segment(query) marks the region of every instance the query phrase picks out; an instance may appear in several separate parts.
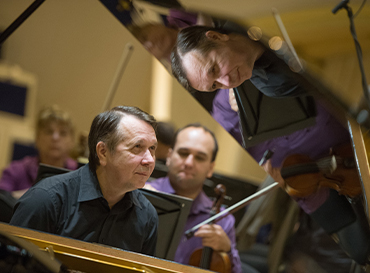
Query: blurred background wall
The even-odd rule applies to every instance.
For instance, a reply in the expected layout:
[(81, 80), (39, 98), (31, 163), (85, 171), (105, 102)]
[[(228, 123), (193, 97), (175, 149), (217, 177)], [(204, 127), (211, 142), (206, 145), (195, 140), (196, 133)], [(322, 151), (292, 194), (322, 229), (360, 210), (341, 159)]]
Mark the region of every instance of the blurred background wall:
[[(76, 133), (88, 130), (93, 117), (101, 111), (120, 59), (128, 42), (134, 48), (111, 105), (134, 105), (152, 114), (159, 120), (173, 122), (178, 128), (192, 122), (201, 122), (215, 131), (220, 143), (220, 152), (216, 164), (216, 170), (221, 173), (235, 177), (242, 178), (257, 184), (263, 180), (265, 174), (255, 161), (240, 147), (238, 143), (215, 122), (211, 117), (167, 72), (99, 1), (77, 0), (56, 1), (50, 0), (44, 2), (4, 43), (1, 50), (0, 78), (6, 81), (23, 84), (30, 86), (26, 104), (27, 109), (25, 118), (15, 117), (5, 113), (0, 113), (0, 170), (9, 163), (12, 143), (15, 139), (20, 141), (33, 142), (34, 117), (40, 108), (46, 105), (57, 104), (71, 114), (76, 127)], [(179, 1), (186, 7), (211, 13), (215, 15), (233, 17), (236, 21), (251, 25), (259, 25), (268, 36), (282, 35), (272, 16), (271, 6), (278, 8), (282, 19), (299, 56), (304, 59), (312, 70), (350, 107), (356, 107), (362, 96), (361, 77), (353, 41), (349, 31), (349, 21), (344, 10), (333, 16), (331, 9), (340, 1), (298, 1), (286, 0), (276, 3), (271, 0), (256, 1), (234, 0), (228, 2), (222, 1), (186, 1)], [(363, 50), (363, 60), (368, 81), (370, 77), (370, 10), (368, 2), (355, 21), (359, 41)], [(0, 0), (0, 29), (4, 31), (33, 1), (28, 0)], [(362, 1), (351, 1), (353, 11), (357, 10)]]

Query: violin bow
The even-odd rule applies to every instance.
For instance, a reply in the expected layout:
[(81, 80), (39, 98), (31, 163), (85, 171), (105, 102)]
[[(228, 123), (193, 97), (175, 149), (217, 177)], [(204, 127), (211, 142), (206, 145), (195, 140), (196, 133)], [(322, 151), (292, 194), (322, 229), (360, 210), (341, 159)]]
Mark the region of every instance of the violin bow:
[(185, 235), (188, 239), (192, 237), (196, 231), (198, 229), (202, 226), (206, 224), (208, 224), (212, 222), (215, 223), (225, 217), (229, 214), (231, 214), (244, 207), (252, 201), (256, 199), (265, 194), (266, 194), (279, 186), (278, 182), (275, 182), (270, 185), (253, 194), (246, 198), (233, 205), (217, 214), (202, 222), (190, 229), (185, 232)]
[(112, 81), (110, 86), (104, 103), (102, 108), (102, 112), (103, 112), (110, 109), (111, 103), (116, 92), (120, 81), (125, 70), (134, 48), (132, 44), (131, 43), (127, 43), (124, 49), (120, 61), (119, 59), (119, 64), (115, 72), (115, 74)]
[(278, 11), (276, 8), (272, 8), (272, 12), (275, 20), (285, 41), (286, 41), (287, 45), (294, 57), (296, 61), (300, 68), (300, 71), (303, 71), (303, 66), (299, 58), (291, 41), (284, 25), (282, 21)]

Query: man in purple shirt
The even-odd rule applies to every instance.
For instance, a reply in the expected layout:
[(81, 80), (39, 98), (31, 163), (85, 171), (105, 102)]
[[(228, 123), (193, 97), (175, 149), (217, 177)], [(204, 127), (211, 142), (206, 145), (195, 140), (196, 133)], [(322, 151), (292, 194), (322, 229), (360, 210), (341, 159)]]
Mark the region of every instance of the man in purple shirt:
[[(187, 230), (209, 218), (212, 205), (212, 201), (207, 197), (202, 188), (205, 179), (211, 177), (213, 173), (218, 146), (217, 141), (213, 133), (205, 127), (199, 124), (190, 124), (177, 131), (174, 142), (167, 158), (167, 164), (169, 171), (167, 176), (153, 181), (146, 184), (157, 190), (190, 198), (194, 200), (185, 228)], [(187, 264), (192, 253), (195, 249), (207, 246), (212, 248), (217, 251), (222, 251), (228, 253), (232, 266), (232, 272), (242, 272), (239, 255), (236, 249), (235, 232), (234, 226), (235, 220), (233, 216), (229, 215), (213, 225), (204, 225), (195, 233), (194, 237), (187, 239), (184, 234), (175, 255), (175, 261), (180, 263)], [(250, 272), (256, 272), (251, 268)]]
[(33, 185), (36, 179), (39, 165), (39, 163), (42, 163), (54, 166), (73, 170), (77, 169), (77, 162), (70, 158), (69, 155), (73, 147), (73, 127), (72, 122), (68, 114), (55, 106), (43, 108), (39, 113), (36, 125), (36, 146), (38, 150), (38, 156), (32, 157), (28, 156), (20, 160), (14, 161), (4, 170), (0, 180), (0, 189), (11, 193), (14, 198), (18, 199)]
[[(320, 103), (316, 103), (317, 114), (315, 118), (316, 124), (289, 134), (273, 138), (261, 142), (246, 149), (251, 156), (258, 162), (261, 160), (266, 150), (270, 149), (274, 151), (274, 156), (267, 162), (272, 168), (280, 168), (285, 158), (291, 155), (298, 154), (304, 154), (315, 160), (329, 154), (331, 147), (350, 142), (350, 137), (347, 129), (326, 110)], [(226, 130), (243, 146), (242, 136), (240, 131), (239, 118), (238, 113), (232, 109), (229, 100), (229, 90), (225, 89), (220, 89), (215, 97), (213, 104), (213, 110), (212, 115), (219, 124)], [(311, 214), (326, 201), (329, 195), (329, 188), (319, 190), (315, 195), (304, 198), (294, 198), (306, 213)]]

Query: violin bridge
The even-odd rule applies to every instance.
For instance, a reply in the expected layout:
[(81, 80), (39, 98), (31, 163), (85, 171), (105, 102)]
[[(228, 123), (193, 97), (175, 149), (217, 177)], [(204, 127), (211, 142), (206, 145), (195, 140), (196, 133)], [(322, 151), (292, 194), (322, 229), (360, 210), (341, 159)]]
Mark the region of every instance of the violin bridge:
[(331, 160), (329, 167), (329, 171), (331, 175), (337, 168), (337, 161), (335, 156), (333, 155), (331, 159)]

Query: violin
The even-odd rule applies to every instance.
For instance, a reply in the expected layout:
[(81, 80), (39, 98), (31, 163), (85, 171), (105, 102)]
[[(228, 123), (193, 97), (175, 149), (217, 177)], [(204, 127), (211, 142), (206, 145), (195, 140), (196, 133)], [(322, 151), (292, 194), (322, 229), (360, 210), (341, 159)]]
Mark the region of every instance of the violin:
[[(285, 189), (289, 195), (299, 197), (304, 197), (314, 193), (321, 188), (325, 187), (337, 190), (339, 194), (345, 195), (350, 197), (354, 197), (362, 193), (362, 187), (357, 170), (351, 146), (348, 144), (333, 147), (329, 156), (320, 159), (316, 161), (311, 160), (308, 156), (302, 155), (295, 155), (289, 156), (285, 159), (281, 170), (281, 174), (284, 179), (285, 185)], [(187, 238), (191, 238), (199, 227), (210, 222), (214, 223), (235, 212), (244, 207), (252, 201), (279, 187), (279, 183), (275, 182), (251, 195), (190, 229), (184, 232)], [(274, 154), (267, 149), (259, 165), (263, 164)]]
[(311, 160), (308, 156), (302, 155), (291, 155), (284, 160), (281, 172), (285, 182), (285, 191), (291, 196), (300, 197), (305, 197), (310, 195), (322, 188), (330, 188), (336, 190), (339, 194), (354, 197), (362, 193), (362, 188), (356, 167), (351, 147), (350, 145), (342, 145), (332, 148), (330, 155), (331, 156), (322, 158), (316, 161)]
[[(211, 270), (216, 272), (223, 273), (231, 273), (231, 263), (228, 254), (224, 252), (215, 251), (210, 247), (204, 247), (195, 250), (190, 257), (189, 261), (189, 265)], [(218, 184), (215, 189), (216, 196), (217, 196), (213, 204), (210, 214), (210, 216), (214, 216), (220, 212), (220, 208), (226, 193), (225, 185)]]

